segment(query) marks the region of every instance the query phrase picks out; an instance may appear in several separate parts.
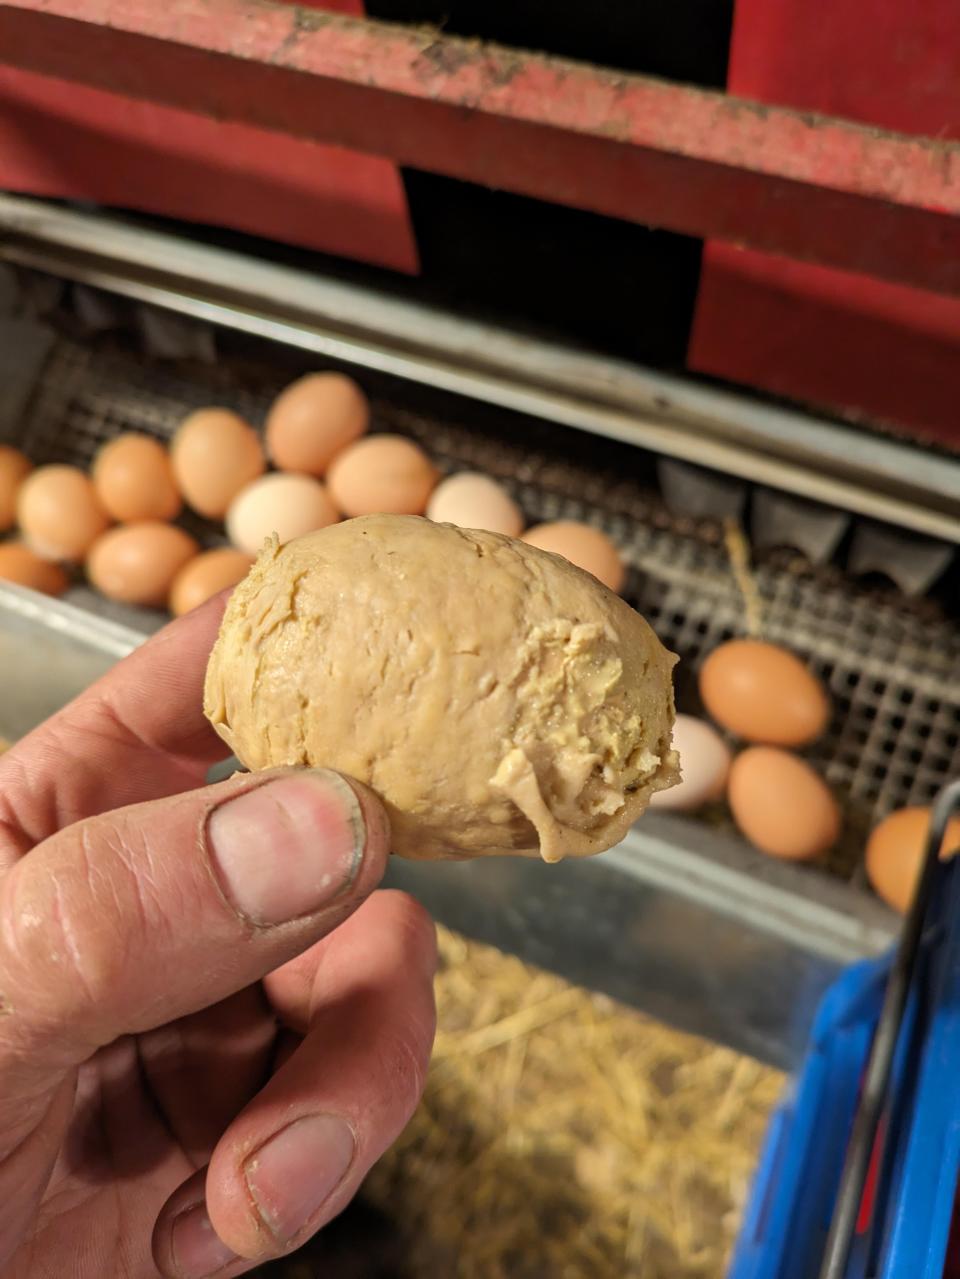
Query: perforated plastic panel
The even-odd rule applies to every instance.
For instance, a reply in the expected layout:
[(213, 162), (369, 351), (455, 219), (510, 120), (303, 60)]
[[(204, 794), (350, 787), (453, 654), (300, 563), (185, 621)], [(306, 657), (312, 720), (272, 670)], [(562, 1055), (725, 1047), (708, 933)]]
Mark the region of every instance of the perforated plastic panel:
[[(804, 654), (830, 689), (835, 707), (830, 729), (810, 755), (865, 819), (876, 817), (904, 804), (928, 802), (947, 776), (960, 773), (960, 627), (891, 596), (868, 594), (833, 571), (816, 573), (795, 558), (760, 564), (755, 581), (763, 606), (763, 634)], [(626, 592), (664, 641), (693, 666), (723, 639), (743, 632), (745, 609), (718, 529), (667, 516), (656, 495), (630, 478), (590, 470), (478, 431), (415, 416), (389, 404), (375, 404), (375, 429), (405, 432), (419, 439), (445, 469), (479, 468), (505, 481), (532, 522), (565, 517), (587, 520), (606, 530), (621, 547), (632, 569)], [(187, 410), (202, 404), (227, 403), (259, 424), (271, 393), (282, 385), (245, 384), (243, 369), (226, 365), (185, 371), (63, 342), (57, 348), (29, 412), (12, 439), (37, 462), (65, 461), (87, 466), (99, 444), (122, 430), (139, 430), (167, 439)], [(85, 605), (146, 627), (159, 620), (111, 608), (91, 592), (78, 586), (73, 596)], [(221, 530), (187, 516), (187, 525), (209, 543), (222, 539)]]

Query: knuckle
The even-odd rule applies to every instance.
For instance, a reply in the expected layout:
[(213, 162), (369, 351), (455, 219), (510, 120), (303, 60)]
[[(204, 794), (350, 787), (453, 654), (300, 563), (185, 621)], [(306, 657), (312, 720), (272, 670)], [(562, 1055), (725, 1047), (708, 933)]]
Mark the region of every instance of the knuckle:
[(428, 912), (415, 898), (400, 890), (385, 890), (385, 895), (390, 897), (394, 915), (394, 930), (400, 949), (400, 962), (405, 970), (422, 971), (432, 978), (437, 968), (438, 952), (436, 925)]
[(397, 1028), (382, 1047), (387, 1093), (404, 1125), (419, 1105), (425, 1088), (434, 1028), (432, 1018), (422, 1016), (408, 1020), (402, 1028)]

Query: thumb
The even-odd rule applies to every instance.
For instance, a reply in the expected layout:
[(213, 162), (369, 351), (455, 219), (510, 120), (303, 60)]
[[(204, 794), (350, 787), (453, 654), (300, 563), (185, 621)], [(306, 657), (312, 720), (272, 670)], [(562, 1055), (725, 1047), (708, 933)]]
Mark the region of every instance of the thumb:
[(36, 1097), (62, 1074), (122, 1034), (140, 1032), (201, 1009), (258, 980), (330, 932), (375, 888), (383, 873), (389, 838), (384, 810), (368, 790), (328, 771), (285, 770), (235, 777), (216, 786), (110, 812), (67, 827), (26, 855), (0, 882), (0, 991), (7, 1015), (0, 1017), (0, 1098)]

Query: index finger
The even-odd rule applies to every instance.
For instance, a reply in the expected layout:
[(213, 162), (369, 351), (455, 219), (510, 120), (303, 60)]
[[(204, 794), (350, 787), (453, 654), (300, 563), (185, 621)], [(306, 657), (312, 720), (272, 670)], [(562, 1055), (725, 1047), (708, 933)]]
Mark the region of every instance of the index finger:
[(229, 754), (202, 714), (204, 670), (226, 605), (227, 592), (164, 628), (0, 758), (0, 868), (68, 824), (117, 807), (161, 797), (202, 785), (211, 765)]

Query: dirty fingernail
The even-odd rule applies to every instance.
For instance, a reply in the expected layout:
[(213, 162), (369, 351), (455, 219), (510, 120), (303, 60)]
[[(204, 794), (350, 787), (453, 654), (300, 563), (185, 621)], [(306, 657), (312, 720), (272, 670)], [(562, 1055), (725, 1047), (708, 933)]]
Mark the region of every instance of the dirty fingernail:
[(306, 771), (267, 782), (216, 808), (208, 820), (208, 840), (223, 891), (241, 914), (259, 924), (277, 924), (316, 912), (331, 902), (353, 882), (363, 857), (366, 831), (361, 805), (351, 786), (338, 774), (325, 771)]
[(320, 1210), (346, 1175), (355, 1153), (355, 1137), (352, 1129), (344, 1120), (332, 1115), (319, 1115), (297, 1120), (270, 1139), (245, 1163), (244, 1171), (250, 1192), (266, 1225), (279, 1242), (285, 1244), (297, 1236)]

